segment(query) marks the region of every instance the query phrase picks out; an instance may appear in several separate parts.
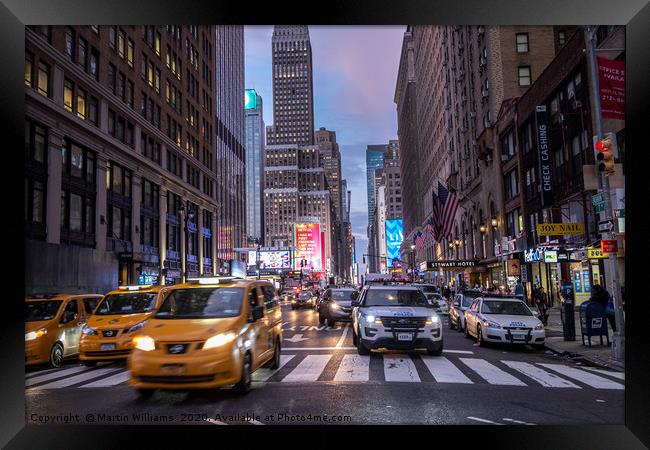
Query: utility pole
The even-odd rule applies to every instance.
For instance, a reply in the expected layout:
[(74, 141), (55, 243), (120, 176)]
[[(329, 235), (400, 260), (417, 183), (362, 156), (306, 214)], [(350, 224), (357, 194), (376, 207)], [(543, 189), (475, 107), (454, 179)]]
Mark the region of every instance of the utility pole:
[[(609, 252), (609, 275), (615, 313), (616, 330), (613, 334), (612, 349), (612, 359), (623, 362), (625, 353), (625, 340), (623, 310), (622, 305), (620, 284), (618, 280), (618, 269), (617, 256), (616, 252)], [(594, 109), (595, 122), (597, 138), (601, 139), (605, 136), (602, 127), (602, 116), (600, 94), (599, 78), (596, 55), (595, 30), (594, 26), (585, 26), (585, 40), (590, 68), (592, 101)], [(604, 200), (604, 210), (605, 220), (613, 220), (609, 181), (605, 173), (598, 171), (599, 187), (603, 194)], [(602, 233), (602, 238), (608, 240), (616, 240), (615, 234), (611, 232)]]

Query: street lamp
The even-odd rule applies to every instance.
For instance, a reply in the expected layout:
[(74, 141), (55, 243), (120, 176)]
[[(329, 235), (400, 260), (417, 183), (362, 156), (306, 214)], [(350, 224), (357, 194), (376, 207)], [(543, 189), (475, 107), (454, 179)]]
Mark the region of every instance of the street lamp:
[(479, 229), (482, 234), (486, 233), (487, 229), (486, 225), (485, 224), (481, 224), (479, 228)]
[(257, 247), (256, 252), (256, 263), (257, 275), (257, 279), (260, 279), (260, 244), (261, 246), (259, 238), (255, 238), (255, 243)]
[(414, 283), (415, 279), (415, 250), (416, 246), (412, 244), (411, 243), (410, 249), (411, 247), (412, 261), (412, 280)]
[(185, 240), (183, 260), (185, 263), (185, 269), (183, 275), (183, 282), (186, 282), (189, 273), (188, 266), (189, 244), (189, 230), (188, 225), (190, 220), (194, 219), (194, 211), (188, 205), (187, 209), (182, 203), (179, 209), (179, 214), (183, 217), (184, 221), (184, 228)]
[(491, 224), (494, 229), (496, 229), (498, 225), (498, 220), (496, 216), (493, 216), (491, 220)]

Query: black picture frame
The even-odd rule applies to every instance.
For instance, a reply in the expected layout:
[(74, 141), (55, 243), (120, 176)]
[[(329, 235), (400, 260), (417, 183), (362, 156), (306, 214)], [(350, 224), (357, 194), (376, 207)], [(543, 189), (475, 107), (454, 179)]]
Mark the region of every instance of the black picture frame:
[[(644, 269), (646, 244), (641, 233), (647, 229), (642, 204), (649, 189), (638, 179), (648, 153), (641, 141), (643, 112), (649, 103), (650, 57), (650, 4), (645, 0), (618, 2), (599, 0), (551, 0), (543, 2), (516, 0), (459, 0), (397, 2), (388, 0), (285, 4), (201, 0), (180, 2), (171, 0), (108, 1), (88, 0), (81, 2), (54, 0), (3, 0), (0, 10), (1, 47), (0, 92), (2, 120), (5, 137), (3, 159), (4, 214), (3, 227), (3, 288), (9, 288), (9, 294), (3, 295), (1, 352), (0, 445), (10, 448), (86, 448), (90, 445), (101, 448), (121, 448), (141, 445), (142, 431), (146, 430), (147, 447), (153, 447), (155, 439), (169, 446), (205, 445), (198, 433), (218, 431), (220, 440), (208, 445), (221, 445), (243, 435), (232, 427), (194, 427), (190, 430), (173, 427), (113, 426), (25, 426), (23, 321), (24, 249), (20, 237), (24, 226), (19, 219), (23, 199), (15, 187), (24, 185), (19, 171), (11, 168), (22, 160), (24, 101), (22, 70), (24, 54), (24, 26), (31, 24), (155, 24), (176, 23), (257, 24), (290, 23), (357, 25), (414, 24), (487, 24), (502, 25), (597, 24), (626, 25), (626, 65), (627, 69), (626, 130), (627, 147), (632, 150), (627, 157), (627, 202), (632, 204), (627, 213), (627, 240), (634, 243), (626, 251), (626, 283), (628, 294), (626, 337), (625, 425), (506, 427), (480, 426), (400, 427), (400, 432), (418, 431), (431, 446), (443, 445), (445, 435), (468, 446), (553, 449), (558, 448), (642, 448), (650, 445), (650, 385), (648, 381), (649, 353), (645, 348), (648, 323), (640, 272)], [(392, 428), (366, 429), (359, 437), (379, 443), (384, 434), (397, 436)], [(295, 431), (282, 427), (256, 427), (270, 433)], [(318, 427), (305, 427), (309, 436), (317, 440)], [(239, 446), (247, 446), (251, 430)], [(285, 439), (276, 438), (278, 446)]]

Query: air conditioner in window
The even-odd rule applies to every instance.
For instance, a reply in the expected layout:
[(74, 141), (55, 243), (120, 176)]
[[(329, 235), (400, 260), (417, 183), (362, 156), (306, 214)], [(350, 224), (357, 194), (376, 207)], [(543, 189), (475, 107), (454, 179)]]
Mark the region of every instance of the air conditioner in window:
[(482, 96), (483, 98), (487, 98), (489, 95), (489, 91), (487, 89), (483, 89), (482, 92)]

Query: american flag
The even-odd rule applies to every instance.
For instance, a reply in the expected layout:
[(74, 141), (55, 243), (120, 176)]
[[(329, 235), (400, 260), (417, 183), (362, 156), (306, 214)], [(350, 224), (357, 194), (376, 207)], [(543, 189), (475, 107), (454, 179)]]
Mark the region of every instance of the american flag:
[(432, 219), (432, 223), (434, 231), (434, 240), (438, 241), (442, 239), (441, 232), (441, 218), (439, 206), (440, 204), (439, 198), (433, 190), (433, 202)]
[(459, 205), (458, 198), (455, 194), (451, 193), (439, 182), (438, 183), (439, 217), (441, 225), (439, 237), (442, 239), (451, 236), (455, 216)]
[(433, 224), (433, 220), (430, 216), (426, 223), (426, 227), (425, 228), (427, 233), (435, 240), (436, 240), (437, 235), (437, 231), (434, 226)]
[(425, 242), (424, 237), (421, 231), (417, 231), (415, 235), (415, 237), (414, 242), (417, 249), (420, 250), (424, 247)]

